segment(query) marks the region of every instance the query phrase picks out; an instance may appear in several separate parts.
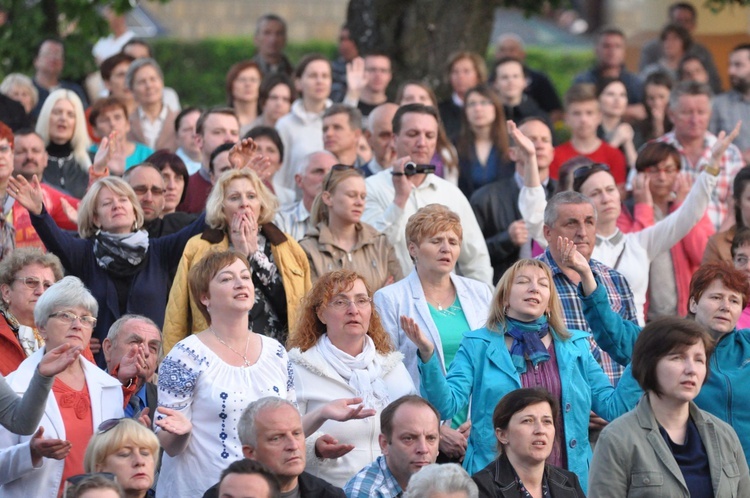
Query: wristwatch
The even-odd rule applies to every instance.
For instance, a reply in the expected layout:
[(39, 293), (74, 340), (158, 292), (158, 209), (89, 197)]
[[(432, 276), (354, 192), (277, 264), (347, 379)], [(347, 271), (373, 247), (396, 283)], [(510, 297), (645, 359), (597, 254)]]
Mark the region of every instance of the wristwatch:
[(718, 176), (719, 172), (720, 172), (720, 168), (717, 163), (719, 162), (711, 162), (710, 164), (705, 167), (704, 171), (713, 176)]

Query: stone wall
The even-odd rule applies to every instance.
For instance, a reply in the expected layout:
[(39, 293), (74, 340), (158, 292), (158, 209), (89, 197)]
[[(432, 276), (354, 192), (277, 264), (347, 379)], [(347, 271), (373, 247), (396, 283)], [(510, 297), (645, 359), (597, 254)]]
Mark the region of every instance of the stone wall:
[(185, 39), (199, 39), (209, 37), (228, 37), (253, 36), (256, 19), (266, 13), (275, 13), (285, 18), (288, 24), (288, 38), (293, 41), (322, 40), (336, 40), (340, 26), (345, 20), (348, 0), (171, 0), (167, 5), (149, 2), (141, 4), (154, 18), (166, 28), (170, 37)]

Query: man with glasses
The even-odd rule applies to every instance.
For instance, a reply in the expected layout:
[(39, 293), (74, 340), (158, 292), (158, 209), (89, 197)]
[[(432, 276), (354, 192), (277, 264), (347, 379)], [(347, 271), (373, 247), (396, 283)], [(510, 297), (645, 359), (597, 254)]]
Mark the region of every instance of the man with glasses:
[(123, 179), (132, 187), (141, 206), (144, 216), (144, 227), (148, 232), (150, 238), (156, 238), (175, 233), (195, 220), (196, 215), (182, 212), (176, 212), (163, 216), (165, 187), (163, 178), (159, 170), (150, 163), (143, 163), (126, 171)]
[[(13, 175), (20, 175), (31, 181), (34, 175), (41, 180), (48, 163), (47, 153), (43, 139), (31, 129), (19, 130), (14, 136), (4, 124), (0, 123), (0, 155), (11, 154), (13, 163)], [(79, 200), (56, 189), (43, 181), (41, 185), (45, 208), (58, 226), (66, 230), (77, 230), (77, 225), (72, 213), (78, 206)], [(3, 214), (12, 211), (12, 226), (15, 230), (15, 247), (36, 247), (46, 250), (44, 245), (32, 225), (28, 210), (10, 198), (3, 207)], [(0, 171), (0, 183), (7, 183), (7, 177)], [(3, 151), (4, 146), (10, 147), (7, 151)]]

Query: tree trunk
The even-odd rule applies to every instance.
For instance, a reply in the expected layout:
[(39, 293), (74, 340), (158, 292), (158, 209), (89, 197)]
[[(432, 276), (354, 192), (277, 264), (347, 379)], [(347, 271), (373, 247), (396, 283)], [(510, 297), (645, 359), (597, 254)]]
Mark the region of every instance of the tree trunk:
[(448, 95), (445, 83), (445, 65), (451, 53), (464, 49), (485, 55), (493, 25), (495, 8), (499, 6), (497, 0), (350, 0), (347, 19), (351, 35), (356, 41), (361, 53), (366, 53), (370, 50), (384, 51), (392, 57), (393, 72), (400, 80), (417, 79), (427, 82), (442, 95)]

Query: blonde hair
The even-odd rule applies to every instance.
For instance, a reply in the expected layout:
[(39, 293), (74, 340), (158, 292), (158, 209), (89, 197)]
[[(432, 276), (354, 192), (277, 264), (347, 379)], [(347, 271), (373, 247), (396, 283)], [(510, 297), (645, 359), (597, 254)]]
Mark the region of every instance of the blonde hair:
[(322, 184), (327, 189), (320, 192), (315, 198), (312, 205), (310, 214), (313, 227), (321, 222), (329, 223), (330, 219), (329, 207), (322, 201), (323, 192), (327, 192), (332, 195), (340, 183), (350, 178), (357, 177), (362, 179), (364, 185), (364, 179), (361, 173), (353, 167), (342, 170), (338, 169), (331, 169), (325, 177)]
[(407, 243), (413, 243), (418, 245), (426, 239), (438, 233), (449, 231), (453, 231), (461, 242), (463, 234), (461, 222), (459, 215), (442, 204), (433, 203), (421, 208), (409, 217), (405, 229), (405, 235)]
[[(365, 279), (354, 271), (343, 269), (326, 273), (317, 280), (302, 302), (302, 310), (295, 328), (290, 334), (287, 343), (287, 349), (298, 348), (302, 351), (306, 351), (315, 345), (320, 337), (327, 331), (327, 327), (318, 316), (318, 311), (329, 304), (334, 295), (351, 289), (357, 280), (361, 280), (365, 285), (368, 297), (372, 297), (372, 293)], [(394, 350), (390, 337), (383, 327), (376, 309), (373, 303), (367, 334), (373, 341), (375, 347), (378, 352), (384, 354)]]
[(39, 94), (31, 79), (26, 75), (19, 73), (9, 73), (0, 84), (0, 92), (8, 96), (15, 87), (22, 86), (29, 90), (32, 99), (31, 103), (34, 108), (37, 104), (39, 99)]
[(158, 466), (159, 452), (160, 447), (158, 439), (153, 432), (133, 419), (121, 419), (113, 428), (105, 432), (95, 434), (91, 437), (84, 456), (84, 469), (86, 473), (98, 472), (97, 466), (102, 465), (107, 457), (115, 453), (127, 445), (133, 445), (139, 448), (145, 448), (149, 450), (154, 458), (155, 468)]
[(508, 269), (503, 275), (496, 286), (487, 323), (487, 328), (496, 332), (502, 332), (506, 327), (505, 311), (508, 304), (509, 296), (517, 274), (521, 269), (529, 267), (542, 269), (549, 281), (550, 294), (548, 305), (548, 324), (561, 340), (569, 339), (570, 335), (566, 327), (561, 302), (555, 286), (550, 268), (544, 263), (535, 259), (521, 259)]
[(206, 224), (215, 229), (224, 230), (228, 228), (229, 222), (224, 215), (223, 208), (227, 186), (233, 181), (239, 179), (245, 179), (249, 180), (257, 194), (261, 204), (258, 225), (262, 225), (273, 221), (278, 207), (278, 201), (252, 169), (248, 168), (230, 169), (220, 175), (212, 189), (206, 202)]
[(86, 120), (82, 103), (80, 99), (73, 91), (64, 89), (59, 89), (50, 93), (43, 104), (38, 117), (35, 131), (44, 141), (46, 147), (50, 144), (49, 124), (52, 111), (53, 108), (59, 100), (67, 100), (72, 104), (75, 114), (75, 123), (73, 136), (70, 142), (73, 150), (73, 156), (81, 169), (87, 172), (92, 163), (88, 153), (90, 142), (86, 127)]
[(96, 204), (98, 196), (103, 188), (107, 188), (115, 194), (119, 196), (123, 195), (127, 197), (131, 203), (133, 207), (135, 215), (135, 224), (132, 230), (136, 230), (144, 224), (144, 215), (135, 193), (130, 185), (122, 179), (117, 177), (110, 176), (99, 179), (91, 186), (79, 205), (78, 224), (78, 230), (80, 237), (86, 239), (94, 236), (99, 231), (99, 227), (95, 226), (94, 220), (96, 213)]

